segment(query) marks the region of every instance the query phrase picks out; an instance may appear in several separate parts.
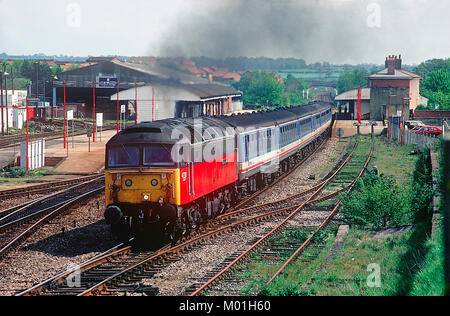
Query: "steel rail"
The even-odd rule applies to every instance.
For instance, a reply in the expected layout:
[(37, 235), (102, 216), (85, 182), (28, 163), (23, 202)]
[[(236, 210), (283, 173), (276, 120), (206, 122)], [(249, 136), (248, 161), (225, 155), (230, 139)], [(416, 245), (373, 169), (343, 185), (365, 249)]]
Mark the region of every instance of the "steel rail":
[[(189, 240), (179, 245), (172, 248), (161, 249), (156, 253), (133, 265), (111, 276), (92, 287), (79, 294), (80, 296), (95, 295), (104, 291), (108, 284), (119, 278), (123, 277), (128, 273), (141, 267), (146, 264), (153, 264), (166, 260), (163, 258), (171, 257), (180, 253), (187, 249), (190, 249), (208, 239), (221, 234), (249, 224), (259, 222), (266, 219), (281, 215), (294, 209), (299, 205), (296, 205), (277, 210), (267, 213), (249, 218), (233, 224), (224, 226), (224, 227), (210, 231), (196, 237), (193, 237)], [(103, 262), (110, 261), (113, 256), (117, 256), (123, 253), (124, 254), (130, 250), (126, 248), (115, 254), (107, 254), (94, 261), (89, 261), (85, 264), (81, 265), (81, 271), (88, 271), (90, 268), (99, 266)], [(34, 291), (29, 291), (27, 295), (37, 295), (42, 292), (42, 287), (46, 286), (49, 287), (49, 283), (56, 284), (53, 280), (57, 278), (60, 282), (74, 271), (69, 271), (63, 274), (53, 278), (35, 287)], [(337, 193), (333, 193), (328, 196), (330, 198), (334, 197)], [(318, 202), (317, 200), (309, 202), (312, 203)], [(326, 197), (322, 197), (320, 200), (326, 199)]]
[[(270, 279), (266, 284), (266, 287), (275, 280), (297, 257), (311, 242), (316, 234), (328, 225), (331, 220), (338, 212), (342, 202), (340, 199), (335, 205), (333, 209), (327, 217), (321, 224), (310, 236), (292, 255), (274, 275)], [(374, 143), (372, 142), (371, 150), (365, 163), (362, 170), (353, 182), (348, 186), (347, 190), (350, 192), (352, 191), (358, 179), (360, 179), (364, 173), (373, 155), (374, 149)]]
[[(228, 231), (231, 231), (239, 227), (248, 225), (252, 223), (256, 223), (266, 219), (281, 215), (294, 209), (300, 205), (296, 205), (276, 210), (249, 218), (202, 234), (191, 239), (181, 244), (158, 253), (139, 262), (113, 275), (83, 292), (78, 296), (84, 296), (97, 295), (106, 289), (108, 284), (113, 282), (116, 279), (120, 278), (144, 265), (164, 260), (164, 258), (174, 256), (203, 242), (214, 236), (220, 235)], [(323, 197), (317, 200), (311, 200), (306, 202), (306, 205), (319, 202), (328, 198), (333, 198), (338, 193), (334, 192), (326, 197)]]
[(29, 227), (23, 232), (3, 247), (0, 251), (0, 259), (4, 257), (8, 252), (19, 245), (31, 235), (40, 227), (59, 214), (68, 208), (72, 207), (72, 206), (81, 201), (104, 190), (104, 187), (100, 187), (92, 190), (77, 197), (71, 199), (64, 204), (45, 216)]
[[(51, 288), (57, 284), (61, 283), (66, 279), (73, 273), (78, 271), (83, 272), (92, 268), (102, 263), (107, 261), (112, 258), (125, 255), (131, 251), (131, 246), (126, 246), (126, 243), (122, 243), (102, 253), (91, 258), (77, 266), (54, 276), (30, 288), (15, 295), (16, 296), (36, 296), (42, 294), (46, 288)], [(127, 243), (129, 243), (134, 239), (132, 239)]]
[[(179, 250), (182, 249), (189, 248), (207, 238), (215, 235), (220, 234), (229, 229), (233, 229), (248, 222), (254, 222), (277, 215), (281, 214), (292, 209), (296, 206), (291, 206), (286, 208), (269, 213), (257, 216), (204, 234), (193, 238), (179, 245), (169, 249), (160, 249), (156, 255), (151, 256), (140, 262), (116, 274), (80, 294), (80, 296), (89, 295), (100, 292), (108, 283), (133, 270), (153, 260), (162, 260), (161, 258), (165, 256), (169, 256), (174, 253), (176, 254), (184, 250)], [(85, 271), (92, 267), (95, 267), (119, 254), (106, 254), (96, 261), (89, 261), (85, 264), (81, 265), (81, 271)], [(322, 147), (324, 140), (320, 145), (301, 161), (296, 167), (273, 182), (271, 187), (285, 178), (294, 171), (307, 160)], [(54, 283), (54, 279), (58, 279), (60, 280), (72, 273), (69, 271), (62, 274), (42, 283), (41, 287), (50, 282)], [(268, 189), (262, 190), (235, 206), (234, 209), (243, 204), (247, 203), (255, 197)], [(289, 197), (289, 200), (308, 194), (311, 190)], [(222, 219), (223, 216), (230, 217), (237, 214), (243, 210), (238, 210), (228, 215), (228, 213), (216, 219)], [(244, 209), (247, 211), (253, 208), (257, 207), (261, 208), (263, 206), (261, 205)], [(129, 251), (128, 247), (118, 252), (120, 253)], [(30, 295), (33, 295), (30, 288)], [(213, 225), (210, 221), (209, 225)], [(35, 287), (39, 288), (39, 285)]]
[[(68, 188), (63, 190), (34, 200), (23, 204), (19, 206), (13, 207), (7, 210), (5, 210), (0, 213), (3, 217), (0, 218), (0, 225), (7, 223), (10, 218), (21, 214), (27, 211), (31, 208), (49, 201), (53, 199), (61, 196), (79, 188), (96, 182), (102, 180), (106, 176), (96, 176), (96, 178), (87, 181)], [(3, 214), (7, 214), (4, 217)]]
[(100, 176), (99, 174), (89, 176), (76, 178), (68, 180), (64, 180), (49, 182), (31, 186), (20, 188), (0, 191), (0, 198), (8, 199), (9, 197), (14, 198), (25, 195), (30, 194), (34, 194), (40, 192), (49, 191), (47, 190), (56, 187), (67, 186), (78, 183), (82, 182), (86, 182)]
[(266, 242), (271, 237), (276, 234), (280, 232), (282, 228), (306, 206), (312, 203), (314, 197), (316, 197), (323, 189), (347, 164), (350, 160), (354, 153), (358, 145), (358, 142), (356, 142), (354, 148), (350, 154), (338, 169), (334, 172), (332, 176), (325, 181), (317, 190), (312, 193), (310, 197), (293, 211), (279, 224), (274, 228), (267, 234), (261, 238), (248, 249), (240, 255), (230, 263), (223, 269), (213, 277), (194, 292), (189, 296), (197, 296), (218, 280), (246, 256), (254, 251)]

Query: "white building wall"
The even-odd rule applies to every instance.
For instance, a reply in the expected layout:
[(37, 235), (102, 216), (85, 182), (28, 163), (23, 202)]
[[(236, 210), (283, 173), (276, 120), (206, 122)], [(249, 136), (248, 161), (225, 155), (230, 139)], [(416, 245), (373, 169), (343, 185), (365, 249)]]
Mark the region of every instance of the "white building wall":
[[(13, 128), (14, 127), (13, 118), (13, 108), (8, 108), (8, 124), (9, 128)], [(3, 107), (3, 123), (6, 127), (6, 107)], [(0, 132), (2, 127), (1, 114), (1, 109), (0, 111)]]
[(27, 91), (25, 90), (14, 90), (14, 94), (13, 95), (12, 90), (8, 90), (8, 95), (6, 98), (6, 90), (3, 90), (3, 105), (6, 105), (6, 99), (8, 103), (8, 106), (25, 106), (26, 104)]
[[(41, 139), (36, 141), (30, 142), (28, 144), (28, 150), (29, 170), (33, 170), (41, 168), (45, 166), (45, 139)], [(26, 170), (27, 166), (27, 142), (22, 142), (21, 145), (21, 154), (20, 163), (21, 169)]]
[[(175, 110), (176, 102), (180, 100), (187, 101), (200, 101), (199, 97), (181, 88), (169, 86), (164, 86), (154, 85), (154, 96), (153, 93), (152, 86), (148, 86), (138, 87), (137, 97), (138, 119), (139, 122), (152, 121), (153, 98), (154, 98), (155, 116), (155, 120), (160, 120), (175, 117)], [(119, 100), (135, 100), (136, 94), (134, 87), (133, 89), (126, 90), (119, 93)], [(110, 100), (117, 101), (117, 95), (113, 95)]]

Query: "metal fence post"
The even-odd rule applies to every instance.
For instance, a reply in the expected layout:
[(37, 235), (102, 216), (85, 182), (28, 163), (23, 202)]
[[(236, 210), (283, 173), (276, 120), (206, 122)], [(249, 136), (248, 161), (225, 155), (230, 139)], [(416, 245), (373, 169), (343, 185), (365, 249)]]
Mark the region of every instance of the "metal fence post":
[(444, 231), (444, 238), (445, 260), (445, 267), (444, 271), (445, 275), (445, 295), (450, 297), (450, 135), (447, 130), (446, 135), (444, 139), (443, 152), (443, 179), (441, 191), (443, 200)]

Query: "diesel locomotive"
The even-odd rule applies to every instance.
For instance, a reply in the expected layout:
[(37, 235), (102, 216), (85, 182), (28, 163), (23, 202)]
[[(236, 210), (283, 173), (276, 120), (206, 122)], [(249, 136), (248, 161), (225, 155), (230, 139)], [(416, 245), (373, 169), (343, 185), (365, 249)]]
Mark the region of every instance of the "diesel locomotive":
[(204, 222), (224, 212), (246, 196), (269, 184), (304, 158), (324, 138), (328, 136), (332, 118), (331, 104), (319, 102), (303, 106), (264, 112), (216, 117), (203, 117), (195, 119), (170, 119), (153, 122), (144, 122), (126, 129), (115, 136), (106, 144), (106, 204), (105, 219), (117, 236), (140, 236), (150, 231), (158, 231), (169, 237), (172, 241), (189, 232), (198, 228)]

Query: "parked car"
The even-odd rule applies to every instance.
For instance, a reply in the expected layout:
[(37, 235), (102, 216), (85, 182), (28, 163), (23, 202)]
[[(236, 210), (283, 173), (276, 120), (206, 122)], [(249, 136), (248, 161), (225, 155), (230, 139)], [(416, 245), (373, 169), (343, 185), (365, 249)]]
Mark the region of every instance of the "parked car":
[(437, 136), (442, 134), (444, 132), (440, 128), (432, 126), (416, 126), (418, 127), (414, 127), (411, 131), (413, 133), (428, 135), (435, 135)]
[(415, 127), (421, 126), (425, 126), (425, 124), (421, 121), (407, 121), (405, 124), (406, 127), (411, 130), (412, 129)]

